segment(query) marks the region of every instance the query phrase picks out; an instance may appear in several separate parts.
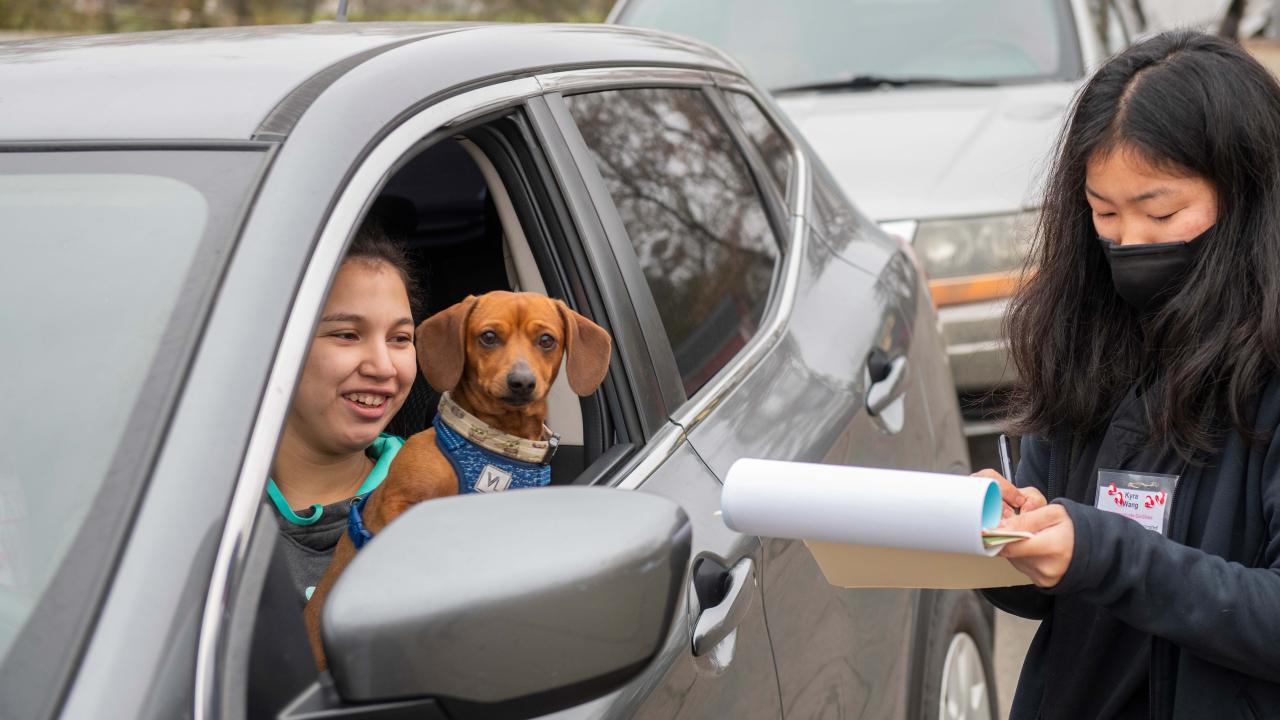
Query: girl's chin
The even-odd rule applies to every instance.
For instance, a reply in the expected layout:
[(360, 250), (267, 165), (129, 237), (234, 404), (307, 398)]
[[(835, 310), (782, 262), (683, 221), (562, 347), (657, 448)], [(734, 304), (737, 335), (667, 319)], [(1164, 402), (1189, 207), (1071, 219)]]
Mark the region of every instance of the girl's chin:
[(344, 434), (346, 442), (345, 444), (357, 450), (362, 451), (370, 445), (377, 439), (384, 428), (386, 423), (380, 423), (375, 426), (366, 425), (361, 427), (353, 428), (348, 428)]

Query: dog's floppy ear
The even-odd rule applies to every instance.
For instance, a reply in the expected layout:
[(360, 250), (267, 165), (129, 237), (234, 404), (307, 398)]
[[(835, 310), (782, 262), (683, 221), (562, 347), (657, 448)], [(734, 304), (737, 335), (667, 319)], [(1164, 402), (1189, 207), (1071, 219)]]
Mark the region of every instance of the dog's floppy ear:
[(566, 373), (570, 387), (579, 396), (587, 396), (593, 393), (603, 380), (608, 369), (611, 352), (611, 338), (605, 330), (589, 319), (571, 309), (561, 301), (555, 301), (565, 329), (565, 353)]
[(427, 318), (418, 325), (415, 332), (415, 343), (419, 367), (429, 384), (438, 392), (452, 391), (461, 380), (465, 359), (465, 337), (467, 321), (478, 300), (475, 296), (467, 296), (464, 300)]

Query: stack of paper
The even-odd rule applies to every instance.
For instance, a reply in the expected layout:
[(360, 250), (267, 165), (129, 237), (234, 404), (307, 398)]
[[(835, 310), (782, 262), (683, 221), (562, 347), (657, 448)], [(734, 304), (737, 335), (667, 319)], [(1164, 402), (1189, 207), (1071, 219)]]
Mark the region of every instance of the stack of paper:
[(995, 529), (1001, 518), (1002, 503), (997, 482), (984, 478), (855, 467), (744, 459), (731, 466), (722, 494), (722, 516), (728, 526), (744, 534), (804, 540), (830, 584), (847, 587), (980, 588), (1031, 584), (1029, 579), (996, 554), (1001, 546), (1031, 535)]

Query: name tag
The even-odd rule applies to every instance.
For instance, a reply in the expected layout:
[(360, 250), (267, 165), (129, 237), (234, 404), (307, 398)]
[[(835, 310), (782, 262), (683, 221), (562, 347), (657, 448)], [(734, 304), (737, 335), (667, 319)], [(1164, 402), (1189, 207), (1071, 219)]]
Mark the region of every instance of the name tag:
[(474, 486), (475, 492), (499, 492), (507, 490), (512, 482), (512, 474), (492, 465), (486, 465), (481, 472)]
[(1180, 476), (1108, 470), (1099, 470), (1095, 505), (1098, 509), (1128, 517), (1151, 531), (1164, 534), (1171, 509), (1173, 494)]

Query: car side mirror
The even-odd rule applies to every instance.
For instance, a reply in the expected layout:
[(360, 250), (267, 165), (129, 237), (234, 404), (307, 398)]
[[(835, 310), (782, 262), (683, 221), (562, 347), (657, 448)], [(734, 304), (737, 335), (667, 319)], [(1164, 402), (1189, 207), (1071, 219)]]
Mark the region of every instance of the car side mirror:
[(673, 502), (651, 494), (591, 487), (556, 487), (444, 498), (421, 503), (396, 520), (360, 551), (330, 592), (322, 617), (322, 635), (335, 691), (346, 705), (431, 697), (450, 717), (528, 717), (579, 704), (607, 692), (638, 673), (661, 648), (669, 631), (690, 558), (692, 529), (684, 511)]

